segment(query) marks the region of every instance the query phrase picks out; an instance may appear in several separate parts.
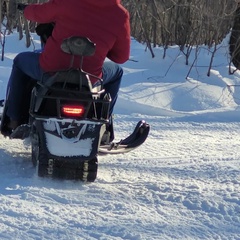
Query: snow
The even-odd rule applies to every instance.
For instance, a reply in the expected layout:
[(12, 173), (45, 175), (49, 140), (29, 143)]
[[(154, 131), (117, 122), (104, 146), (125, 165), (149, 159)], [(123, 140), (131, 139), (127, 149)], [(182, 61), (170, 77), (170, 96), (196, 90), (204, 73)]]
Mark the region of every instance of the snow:
[[(229, 61), (227, 39), (220, 45), (215, 57), (209, 78), (207, 75), (211, 54), (205, 46), (193, 50), (189, 60), (189, 65), (185, 65), (185, 58), (176, 46), (168, 48), (166, 57), (162, 60), (163, 48), (154, 49), (156, 57), (152, 59), (149, 51), (145, 51), (146, 47), (132, 39), (131, 59), (123, 65), (125, 72), (115, 112), (115, 123), (116, 139), (120, 139), (129, 134), (139, 120), (144, 119), (151, 125), (150, 135), (146, 142), (136, 150), (126, 154), (98, 156), (99, 164), (98, 176), (95, 182), (90, 184), (80, 182), (55, 180), (39, 178), (31, 162), (30, 145), (19, 140), (9, 140), (0, 135), (0, 239), (59, 239), (118, 240), (122, 239), (143, 240), (193, 239), (240, 240), (240, 108), (240, 71), (228, 75)], [(18, 41), (16, 33), (6, 37), (5, 61), (0, 62), (0, 98), (4, 98), (8, 79), (11, 69), (12, 60), (17, 53), (25, 50), (24, 41)], [(33, 34), (35, 45), (40, 46), (37, 37)], [(197, 53), (198, 59), (194, 63), (194, 58)]]

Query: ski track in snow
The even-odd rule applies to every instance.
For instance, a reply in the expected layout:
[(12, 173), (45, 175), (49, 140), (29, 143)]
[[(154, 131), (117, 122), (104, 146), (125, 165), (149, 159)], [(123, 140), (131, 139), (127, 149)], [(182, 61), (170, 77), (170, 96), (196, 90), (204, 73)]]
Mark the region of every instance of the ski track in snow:
[[(190, 67), (184, 64), (184, 58), (175, 47), (168, 48), (166, 59), (161, 58), (163, 49), (154, 49), (156, 57), (151, 59), (149, 52), (144, 52), (145, 48), (132, 39), (131, 58), (124, 66), (125, 72), (116, 108), (115, 122), (116, 140), (123, 138), (130, 133), (140, 119), (146, 119), (151, 125), (150, 135), (146, 142), (136, 150), (126, 154), (99, 156), (99, 165), (98, 176), (94, 184), (38, 178), (31, 162), (31, 151), (29, 143), (18, 140), (9, 140), (0, 135), (0, 239), (30, 240), (34, 239), (91, 240), (168, 240), (172, 239), (189, 240), (240, 240), (240, 133), (239, 110), (240, 88), (233, 85), (239, 85), (239, 71), (232, 75), (228, 75), (228, 62), (226, 56), (226, 40), (218, 51), (209, 79), (206, 75), (210, 54), (206, 54), (204, 46), (199, 54), (198, 67), (194, 66), (187, 82), (185, 78)], [(24, 50), (24, 41), (17, 41), (17, 33), (7, 36), (4, 62), (0, 62), (0, 95), (2, 99), (5, 95), (7, 80), (10, 73), (12, 61), (16, 53)], [(33, 34), (35, 44), (39, 46), (39, 42)], [(232, 85), (228, 90), (226, 84)]]
[[(188, 122), (172, 122), (167, 120), (149, 119), (152, 128), (150, 136), (146, 143), (134, 152), (112, 156), (99, 156), (99, 166), (98, 177), (95, 183), (87, 184), (79, 182), (51, 180), (38, 178), (30, 161), (30, 149), (19, 140), (4, 140), (1, 135), (0, 139), (1, 168), (0, 223), (0, 239), (7, 239), (14, 235), (18, 239), (165, 239), (239, 239), (240, 229), (240, 168), (238, 151), (240, 143), (240, 132), (239, 123), (208, 123), (200, 124)], [(128, 120), (128, 116), (116, 115), (116, 131), (119, 138), (124, 137), (136, 122)]]

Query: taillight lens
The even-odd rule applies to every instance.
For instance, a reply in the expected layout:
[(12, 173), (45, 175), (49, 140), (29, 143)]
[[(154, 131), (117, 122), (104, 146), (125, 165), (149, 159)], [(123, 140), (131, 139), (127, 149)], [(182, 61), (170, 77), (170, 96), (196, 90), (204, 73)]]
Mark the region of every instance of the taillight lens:
[(63, 106), (62, 107), (62, 113), (66, 116), (79, 117), (83, 116), (84, 112), (84, 107), (80, 105), (76, 106), (69, 105), (65, 105)]

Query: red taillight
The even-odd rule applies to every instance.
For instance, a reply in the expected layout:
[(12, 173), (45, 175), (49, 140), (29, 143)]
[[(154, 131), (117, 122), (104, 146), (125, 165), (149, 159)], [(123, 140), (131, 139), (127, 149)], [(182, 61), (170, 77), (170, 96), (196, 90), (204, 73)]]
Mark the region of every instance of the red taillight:
[(79, 117), (83, 115), (84, 113), (84, 107), (79, 105), (79, 106), (64, 105), (63, 107), (62, 105), (62, 113), (67, 116)]

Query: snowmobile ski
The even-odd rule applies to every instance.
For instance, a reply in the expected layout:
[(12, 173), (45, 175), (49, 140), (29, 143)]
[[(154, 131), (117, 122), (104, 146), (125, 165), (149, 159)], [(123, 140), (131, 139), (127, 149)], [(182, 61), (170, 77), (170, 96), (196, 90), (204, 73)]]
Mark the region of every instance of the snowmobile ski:
[(126, 138), (117, 142), (112, 142), (108, 144), (100, 145), (99, 149), (98, 150), (99, 155), (106, 154), (115, 154), (126, 153), (135, 149), (144, 143), (148, 136), (150, 128), (150, 125), (143, 120), (141, 121), (139, 121), (134, 130), (132, 134), (131, 134)]

